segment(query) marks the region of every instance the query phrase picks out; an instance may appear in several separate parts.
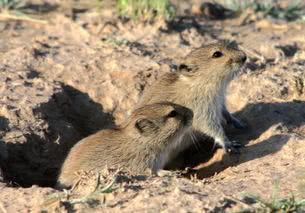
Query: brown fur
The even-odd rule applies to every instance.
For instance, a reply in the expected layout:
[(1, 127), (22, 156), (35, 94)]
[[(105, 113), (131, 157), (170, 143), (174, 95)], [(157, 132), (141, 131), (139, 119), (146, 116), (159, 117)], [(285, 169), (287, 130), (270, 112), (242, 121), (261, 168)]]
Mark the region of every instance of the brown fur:
[(178, 138), (183, 136), (186, 130), (190, 128), (192, 123), (193, 114), (191, 110), (178, 105), (166, 102), (143, 106), (135, 110), (127, 121), (120, 128), (103, 130), (84, 139), (79, 142), (72, 148), (63, 165), (57, 183), (57, 188), (61, 189), (73, 185), (76, 178), (76, 172), (81, 170), (90, 171), (101, 171), (106, 165), (111, 166), (123, 167), (133, 172), (139, 173), (144, 171), (145, 169), (150, 168), (155, 172), (159, 169), (162, 169), (167, 161), (171, 159), (170, 150), (177, 146)]
[(239, 71), (246, 59), (245, 53), (225, 43), (217, 43), (204, 46), (191, 52), (180, 66), (181, 71), (174, 73), (167, 73), (161, 77), (161, 79), (145, 91), (139, 103), (140, 106), (167, 100), (189, 108), (193, 110), (194, 114), (193, 129), (185, 137), (181, 147), (177, 147), (176, 153), (188, 146), (194, 138), (203, 134), (214, 138), (216, 143), (223, 147), (226, 151), (230, 151), (234, 149), (233, 145), (227, 138), (221, 124), (224, 119), (232, 123), (237, 127), (243, 128), (243, 123), (232, 116), (227, 110), (225, 106), (225, 95), (227, 87), (230, 82)]

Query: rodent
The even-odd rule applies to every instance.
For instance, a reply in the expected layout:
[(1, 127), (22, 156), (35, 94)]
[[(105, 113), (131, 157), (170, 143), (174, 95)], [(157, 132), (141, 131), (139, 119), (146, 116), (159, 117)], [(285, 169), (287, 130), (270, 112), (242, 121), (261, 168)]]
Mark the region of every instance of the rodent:
[[(223, 121), (231, 123), (237, 128), (245, 128), (248, 126), (231, 115), (228, 111), (225, 104), (225, 97), (227, 88), (231, 80), (237, 75), (244, 64), (247, 58), (245, 53), (227, 42), (219, 42), (211, 44), (204, 45), (188, 54), (180, 65), (178, 72), (165, 73), (160, 79), (145, 90), (137, 106), (142, 106), (146, 104), (150, 104), (166, 100), (189, 108), (193, 110), (194, 115), (192, 131), (185, 135), (183, 145), (188, 146), (194, 139), (197, 140), (204, 135), (212, 137), (217, 144), (224, 148), (226, 153), (229, 152), (238, 153), (240, 144), (231, 142), (226, 136), (222, 126)], [(179, 153), (180, 149), (186, 148), (184, 146), (177, 147), (176, 153)]]
[(163, 102), (146, 105), (134, 110), (126, 121), (120, 127), (102, 130), (94, 134), (83, 139), (74, 146), (71, 150), (63, 164), (57, 180), (56, 188), (61, 189), (71, 187), (75, 182), (76, 176), (75, 172), (80, 170), (91, 171), (102, 171), (107, 166), (114, 166), (126, 168), (131, 172), (139, 173), (143, 172), (147, 169), (151, 169), (153, 173), (163, 168), (168, 161), (172, 159), (171, 150), (178, 145), (179, 140), (192, 125), (193, 114), (192, 110), (182, 106), (168, 102)]

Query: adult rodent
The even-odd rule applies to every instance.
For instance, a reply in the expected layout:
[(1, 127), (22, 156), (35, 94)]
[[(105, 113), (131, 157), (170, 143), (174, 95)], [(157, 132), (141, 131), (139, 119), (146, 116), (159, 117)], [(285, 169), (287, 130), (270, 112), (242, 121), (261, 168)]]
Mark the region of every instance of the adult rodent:
[[(145, 90), (143, 95), (140, 100), (138, 106), (142, 106), (146, 104), (150, 104), (166, 100), (189, 108), (193, 110), (194, 115), (192, 131), (185, 135), (183, 141), (195, 140), (204, 135), (212, 137), (216, 143), (225, 149), (225, 152), (238, 152), (239, 143), (233, 143), (226, 137), (221, 123), (226, 120), (228, 123), (232, 123), (237, 128), (245, 128), (247, 125), (232, 116), (228, 111), (225, 104), (225, 97), (227, 88), (230, 82), (236, 75), (244, 64), (247, 58), (245, 53), (227, 42), (219, 42), (213, 44), (205, 45), (191, 52), (180, 65), (179, 72), (167, 73), (160, 77), (160, 80)], [(185, 147), (179, 146), (175, 153), (177, 153)], [(188, 145), (190, 142), (183, 142), (182, 144)]]
[(143, 106), (134, 110), (129, 118), (122, 124), (120, 128), (102, 130), (88, 137), (83, 139), (73, 147), (64, 162), (58, 177), (56, 188), (60, 189), (72, 186), (76, 180), (76, 172), (81, 170), (90, 171), (101, 171), (107, 166), (115, 166), (125, 168), (132, 172), (139, 173), (144, 172), (147, 168), (151, 168), (154, 174), (157, 170), (162, 169), (168, 161), (172, 158), (171, 152), (182, 140), (178, 139), (183, 136), (187, 130), (191, 128), (193, 116), (192, 110), (179, 105), (167, 102), (163, 102)]

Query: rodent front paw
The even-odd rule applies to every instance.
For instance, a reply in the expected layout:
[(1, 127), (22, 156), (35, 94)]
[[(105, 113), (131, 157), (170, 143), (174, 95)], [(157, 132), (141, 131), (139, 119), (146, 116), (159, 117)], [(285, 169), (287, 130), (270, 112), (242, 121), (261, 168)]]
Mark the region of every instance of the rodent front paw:
[(244, 122), (241, 121), (237, 119), (233, 121), (233, 124), (235, 128), (240, 129), (247, 129), (248, 127), (248, 125)]

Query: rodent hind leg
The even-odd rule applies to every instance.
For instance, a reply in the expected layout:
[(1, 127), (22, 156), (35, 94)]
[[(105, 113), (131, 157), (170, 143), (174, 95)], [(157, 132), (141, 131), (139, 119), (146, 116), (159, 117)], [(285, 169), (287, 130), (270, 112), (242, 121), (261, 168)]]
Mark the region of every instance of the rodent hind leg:
[(223, 111), (222, 113), (224, 117), (228, 124), (233, 124), (234, 127), (238, 129), (245, 129), (249, 126), (247, 124), (234, 117), (226, 108), (224, 105), (222, 112)]

